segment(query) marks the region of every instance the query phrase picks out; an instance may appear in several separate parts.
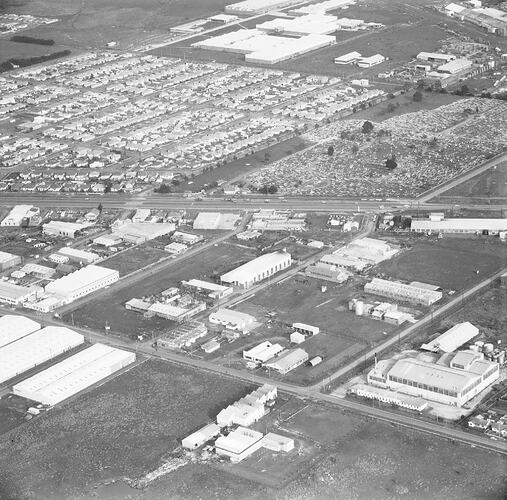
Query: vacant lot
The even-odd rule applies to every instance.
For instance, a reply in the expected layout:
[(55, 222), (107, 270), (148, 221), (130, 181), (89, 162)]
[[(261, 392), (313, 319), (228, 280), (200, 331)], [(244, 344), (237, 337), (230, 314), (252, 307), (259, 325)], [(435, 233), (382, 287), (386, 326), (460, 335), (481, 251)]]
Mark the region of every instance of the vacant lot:
[(246, 394), (248, 388), (244, 385), (208, 374), (197, 374), (192, 370), (161, 362), (151, 361), (141, 365), (100, 387), (40, 417), (0, 438), (0, 484), (5, 491), (1, 498), (36, 498), (40, 499), (69, 498), (82, 495), (100, 481), (125, 477), (134, 479), (158, 467), (163, 456), (177, 447), (184, 436), (212, 420), (220, 409)]
[(412, 248), (399, 256), (378, 265), (371, 274), (382, 274), (394, 280), (398, 279), (408, 281), (415, 280), (437, 285), (445, 289), (461, 290), (467, 288), (480, 281), (505, 265), (507, 254), (507, 248), (496, 241), (489, 239), (479, 239), (445, 238), (438, 241), (425, 238), (411, 239)]
[(121, 277), (147, 266), (169, 256), (168, 252), (144, 244), (120, 253), (109, 258), (101, 262), (102, 265), (108, 268), (118, 270)]
[(140, 314), (125, 309), (124, 304), (133, 297), (139, 298), (156, 294), (172, 286), (178, 286), (182, 280), (194, 278), (209, 280), (213, 281), (214, 276), (222, 274), (255, 257), (254, 252), (244, 248), (240, 248), (225, 243), (205, 249), (202, 253), (178, 261), (163, 272), (151, 273), (132, 286), (108, 293), (95, 300), (91, 301), (64, 317), (65, 321), (71, 321), (73, 316), (75, 324), (102, 330), (107, 321), (112, 331), (125, 335), (131, 336), (143, 333), (160, 333), (174, 327), (174, 322), (160, 318), (145, 318)]

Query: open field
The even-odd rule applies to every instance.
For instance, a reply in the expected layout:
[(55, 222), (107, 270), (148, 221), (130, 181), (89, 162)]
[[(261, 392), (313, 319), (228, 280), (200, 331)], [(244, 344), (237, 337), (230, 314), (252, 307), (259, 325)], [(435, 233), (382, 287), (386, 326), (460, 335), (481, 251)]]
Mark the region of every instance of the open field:
[(192, 370), (161, 362), (152, 361), (143, 364), (86, 394), (43, 415), (0, 438), (0, 483), (5, 493), (2, 498), (25, 498), (30, 495), (39, 499), (74, 498), (92, 491), (94, 486), (100, 482), (126, 476), (134, 479), (156, 468), (165, 454), (178, 446), (181, 438), (213, 419), (218, 411), (246, 393), (247, 389), (244, 385), (208, 374), (197, 374)]
[(410, 238), (411, 249), (375, 267), (371, 274), (378, 275), (384, 275), (394, 280), (421, 281), (437, 285), (445, 289), (462, 290), (484, 279), (490, 274), (504, 266), (507, 255), (507, 248), (497, 241), (487, 240), (476, 240), (456, 238), (445, 238), (440, 240), (418, 239)]
[(213, 280), (212, 276), (226, 272), (254, 257), (254, 252), (223, 243), (206, 249), (203, 253), (179, 261), (165, 272), (156, 274), (150, 274), (130, 287), (106, 294), (99, 299), (91, 301), (69, 314), (64, 316), (64, 321), (73, 321), (78, 325), (102, 330), (107, 322), (110, 326), (112, 332), (133, 336), (143, 333), (160, 333), (174, 327), (174, 322), (156, 317), (147, 319), (141, 314), (126, 310), (124, 306), (125, 302), (134, 297), (138, 298), (159, 293), (172, 286), (177, 286), (183, 280), (194, 278)]
[(0, 63), (4, 62), (12, 58), (21, 58), (21, 59), (38, 56), (47, 55), (67, 49), (66, 47), (59, 45), (46, 46), (32, 43), (20, 43), (4, 39), (0, 39)]
[(123, 276), (169, 256), (167, 252), (154, 247), (144, 244), (122, 252), (107, 259), (101, 262), (101, 265), (108, 268), (118, 270), (121, 276)]

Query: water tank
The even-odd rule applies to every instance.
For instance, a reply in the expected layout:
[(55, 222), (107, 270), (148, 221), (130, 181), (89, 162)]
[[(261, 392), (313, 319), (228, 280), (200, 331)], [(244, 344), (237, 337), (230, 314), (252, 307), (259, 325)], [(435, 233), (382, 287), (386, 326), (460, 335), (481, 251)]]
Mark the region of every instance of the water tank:
[(361, 316), (364, 314), (364, 303), (361, 301), (357, 301), (355, 311), (356, 315)]
[(491, 343), (485, 343), (483, 347), (485, 353), (492, 353), (494, 348), (493, 344)]

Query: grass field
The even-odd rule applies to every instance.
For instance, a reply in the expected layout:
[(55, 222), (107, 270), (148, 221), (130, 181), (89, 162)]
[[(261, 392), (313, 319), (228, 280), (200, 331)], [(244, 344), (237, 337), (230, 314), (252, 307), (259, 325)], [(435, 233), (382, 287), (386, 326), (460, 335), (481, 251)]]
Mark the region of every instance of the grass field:
[(71, 498), (91, 492), (95, 483), (126, 476), (134, 479), (157, 467), (162, 457), (180, 444), (181, 438), (213, 419), (218, 411), (246, 393), (248, 388), (242, 384), (208, 374), (204, 375), (182, 367), (151, 360), (141, 365), (69, 403), (57, 408), (0, 438), (0, 480), (4, 493), (0, 498), (36, 498), (40, 499)]
[(225, 242), (207, 249), (199, 254), (180, 261), (165, 272), (149, 275), (133, 285), (107, 294), (99, 299), (93, 300), (64, 317), (64, 321), (73, 321), (78, 325), (103, 330), (107, 320), (112, 332), (130, 336), (145, 333), (160, 333), (174, 327), (174, 322), (160, 318), (145, 318), (140, 314), (125, 309), (124, 303), (134, 297), (138, 298), (156, 294), (170, 287), (179, 285), (182, 280), (196, 278), (210, 280), (213, 274), (222, 274), (254, 257), (254, 252), (244, 248), (238, 248)]
[(61, 51), (66, 49), (66, 47), (59, 45), (46, 46), (37, 44), (15, 42), (5, 39), (0, 39), (0, 63), (8, 60), (12, 58), (26, 58), (51, 54), (52, 53)]
[(101, 265), (108, 268), (118, 270), (121, 276), (125, 275), (149, 265), (169, 256), (169, 254), (163, 250), (144, 244), (124, 251), (101, 262)]
[(419, 281), (437, 285), (445, 289), (462, 290), (484, 279), (505, 264), (507, 256), (507, 248), (498, 242), (489, 239), (479, 240), (456, 238), (445, 238), (439, 241), (420, 238), (409, 240), (413, 245), (411, 249), (390, 260), (384, 262), (375, 267), (371, 274), (383, 274), (394, 280)]

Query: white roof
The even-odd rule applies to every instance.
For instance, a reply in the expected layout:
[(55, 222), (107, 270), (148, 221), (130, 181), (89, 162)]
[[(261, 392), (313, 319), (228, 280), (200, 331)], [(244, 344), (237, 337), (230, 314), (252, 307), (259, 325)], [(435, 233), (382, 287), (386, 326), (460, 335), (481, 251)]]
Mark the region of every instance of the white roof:
[(276, 18), (257, 25), (256, 28), (265, 31), (285, 32), (295, 34), (295, 33), (300, 34), (327, 34), (337, 30), (339, 26), (336, 16), (332, 16), (320, 14), (311, 14), (291, 19), (289, 18)]
[(48, 229), (52, 230), (70, 232), (74, 232), (79, 231), (86, 228), (91, 225), (88, 223), (77, 223), (61, 221), (51, 221), (43, 225), (44, 230)]
[(251, 323), (256, 320), (254, 317), (248, 314), (233, 310), (225, 308), (220, 308), (215, 312), (210, 315), (215, 321), (237, 324), (247, 324)]
[(263, 433), (243, 427), (239, 427), (226, 436), (220, 436), (215, 443), (215, 447), (225, 450), (232, 453), (239, 454), (263, 438)]
[(193, 287), (200, 288), (205, 290), (216, 291), (224, 291), (229, 289), (230, 287), (197, 279), (191, 279), (182, 283), (186, 285)]
[(95, 282), (118, 275), (118, 271), (94, 265), (88, 265), (46, 285), (45, 290), (48, 293), (59, 294), (63, 295), (70, 294)]
[(0, 263), (4, 263), (9, 261), (13, 259), (14, 258), (18, 258), (20, 257), (14, 254), (2, 251), (0, 251)]
[(59, 254), (64, 255), (69, 257), (73, 257), (82, 260), (91, 262), (99, 259), (101, 257), (95, 253), (69, 247), (62, 247), (58, 252)]
[(135, 354), (130, 352), (99, 344), (97, 344), (35, 375), (13, 387), (14, 393), (42, 403), (54, 405), (101, 380), (135, 360)]
[(455, 3), (450, 3), (444, 8), (452, 12), (459, 13), (466, 9), (464, 6), (459, 5)]
[[(3, 298), (15, 300), (21, 300), (34, 292), (34, 287), (27, 287), (3, 281), (0, 281), (0, 299)], [(39, 287), (40, 291), (43, 289)]]
[(363, 56), (359, 53), (360, 52), (354, 51), (352, 52), (351, 52), (335, 58), (335, 60), (346, 62), (355, 60)]
[(21, 269), (21, 271), (28, 274), (32, 273), (47, 274), (51, 275), (57, 272), (56, 271), (55, 269), (50, 267), (37, 264), (33, 263), (26, 263)]
[(413, 220), (411, 226), (412, 230), (442, 230), (446, 231), (457, 230), (480, 231), (486, 230), (495, 231), (503, 231), (507, 230), (507, 219), (477, 219), (451, 218), (440, 221), (420, 220)]
[(150, 239), (165, 235), (173, 231), (176, 227), (174, 223), (161, 223), (137, 222), (129, 223), (127, 222), (122, 225), (117, 226), (112, 236), (115, 237), (129, 236), (138, 237), (143, 237)]
[(260, 256), (221, 276), (221, 281), (230, 283), (238, 281), (239, 282), (247, 282), (253, 279), (253, 277), (264, 271), (273, 267), (280, 263), (282, 263), (291, 258), (290, 254), (286, 252), (272, 252)]
[(284, 372), (291, 369), (295, 365), (301, 362), (307, 361), (309, 357), (307, 352), (300, 348), (296, 348), (291, 350), (287, 350), (279, 356), (274, 359), (266, 364), (266, 366)]
[(220, 433), (220, 426), (214, 423), (210, 423), (200, 429), (189, 435), (182, 440), (182, 445), (193, 448), (195, 443), (199, 444), (207, 441)]
[(251, 358), (257, 360), (261, 362), (265, 362), (273, 357), (279, 353), (283, 351), (283, 347), (279, 344), (273, 344), (269, 341), (265, 341), (249, 350), (243, 350), (243, 356)]
[(421, 346), (422, 349), (432, 351), (441, 351), (447, 353), (454, 351), (461, 346), (479, 334), (479, 329), (469, 322), (463, 322), (455, 325), (437, 338), (426, 344), (426, 343)]
[(65, 327), (48, 326), (24, 337), (1, 348), (0, 349), (0, 383), (5, 381), (59, 355), (64, 352), (77, 346), (84, 342), (83, 336)]
[(456, 56), (451, 54), (435, 53), (421, 51), (417, 56), (418, 59), (444, 59), (448, 61), (456, 59)]
[(437, 67), (437, 72), (454, 73), (466, 68), (470, 67), (473, 63), (471, 61), (465, 58), (461, 58), (459, 59), (452, 60), (444, 64)]
[(38, 323), (24, 316), (12, 315), (7, 315), (0, 317), (0, 348), (30, 334), (40, 329), (41, 325)]
[(293, 10), (292, 12), (299, 14), (300, 13), (322, 13), (337, 9), (342, 8), (355, 3), (355, 0), (327, 0), (321, 2), (304, 6)]
[(27, 213), (35, 207), (32, 205), (15, 205), (11, 210), (7, 216), (2, 220), (2, 225), (8, 225), (10, 220), (11, 221), (16, 224), (19, 224), (23, 218), (27, 215)]

